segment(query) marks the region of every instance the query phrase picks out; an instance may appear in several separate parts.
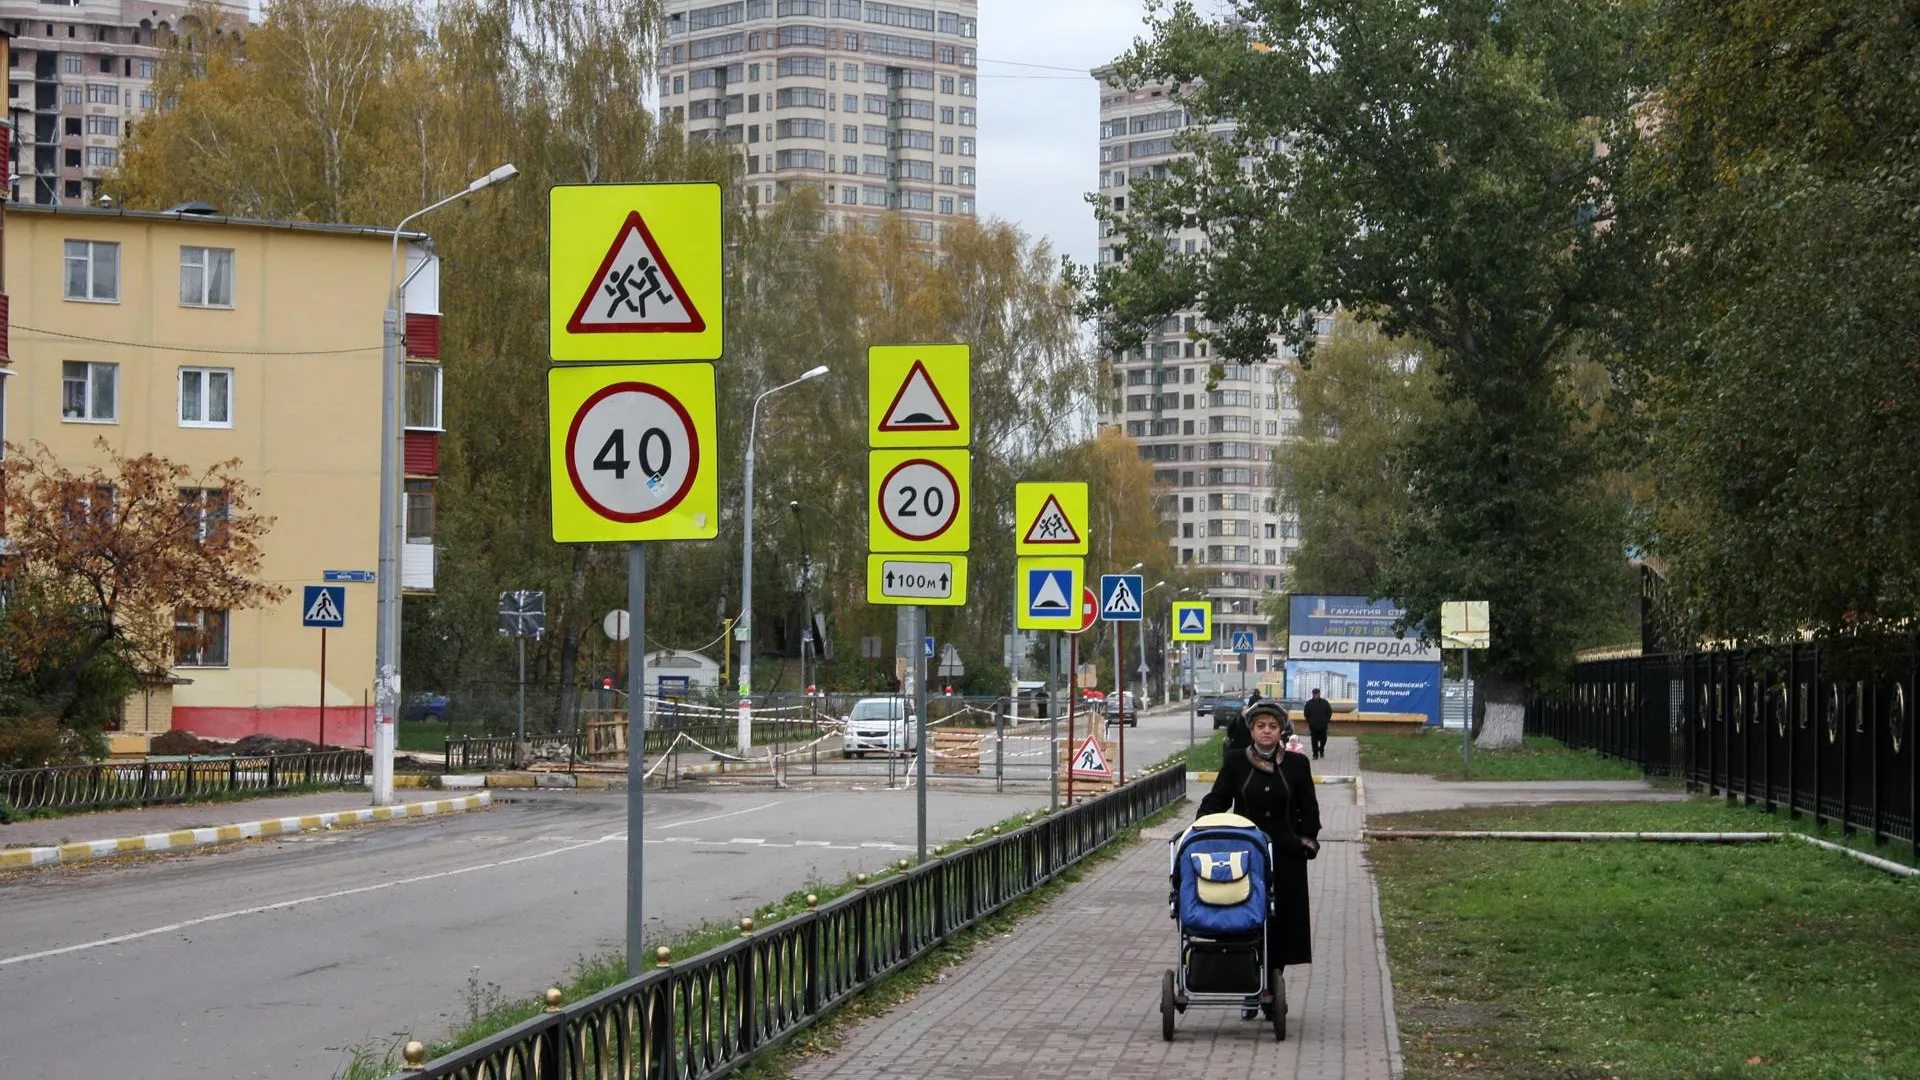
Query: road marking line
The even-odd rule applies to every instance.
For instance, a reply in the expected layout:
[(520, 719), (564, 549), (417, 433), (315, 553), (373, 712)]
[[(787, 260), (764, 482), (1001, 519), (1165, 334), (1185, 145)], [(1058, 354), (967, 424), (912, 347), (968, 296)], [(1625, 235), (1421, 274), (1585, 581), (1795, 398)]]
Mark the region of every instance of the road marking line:
[(759, 845), (767, 843), (765, 838), (745, 838), (735, 837), (725, 842), (735, 844)]
[(670, 829), (743, 815), (782, 805), (793, 800), (780, 800), (754, 807), (705, 817), (678, 821), (658, 826), (660, 830)]
[(426, 882), (521, 863), (576, 851), (625, 838), (624, 832), (542, 852), (455, 869), (341, 890), (199, 917), (150, 929), (18, 956), (0, 958), (0, 968), (17, 964), (120, 944), (216, 922), (385, 890), (399, 886)]

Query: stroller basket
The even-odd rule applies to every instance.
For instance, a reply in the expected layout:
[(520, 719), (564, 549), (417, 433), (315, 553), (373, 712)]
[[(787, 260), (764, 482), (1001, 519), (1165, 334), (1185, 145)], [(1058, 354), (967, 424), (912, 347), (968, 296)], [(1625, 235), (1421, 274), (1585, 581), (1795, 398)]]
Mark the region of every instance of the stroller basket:
[(1269, 914), (1269, 843), (1261, 830), (1235, 815), (1213, 815), (1202, 819), (1175, 841), (1172, 866), (1173, 910), (1184, 933), (1211, 939), (1242, 939), (1262, 934)]

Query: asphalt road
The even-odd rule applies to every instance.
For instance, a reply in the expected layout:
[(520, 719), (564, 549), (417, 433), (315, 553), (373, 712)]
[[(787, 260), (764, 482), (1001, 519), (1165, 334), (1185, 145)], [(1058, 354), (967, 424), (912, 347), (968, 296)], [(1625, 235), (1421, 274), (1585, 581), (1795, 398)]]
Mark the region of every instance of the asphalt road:
[[(116, 1075), (155, 1080), (207, 1080), (219, 1077), (332, 1077), (357, 1047), (442, 1035), (464, 1019), (472, 987), (496, 986), (511, 996), (530, 995), (562, 977), (579, 958), (622, 948), (626, 809), (624, 793), (497, 792), (499, 803), (485, 812), (255, 843), (203, 853), (0, 876), (0, 1078), (30, 1080)], [(648, 933), (666, 936), (709, 920), (736, 918), (811, 882), (835, 881), (913, 853), (916, 793), (909, 789), (820, 784), (795, 774), (790, 790), (760, 779), (647, 794)], [(1016, 783), (999, 795), (987, 783), (948, 782), (929, 789), (929, 834), (937, 843), (1048, 802), (1043, 769), (1036, 782)], [(1186, 741), (1186, 716), (1149, 715), (1128, 735), (1130, 764), (1155, 761)]]

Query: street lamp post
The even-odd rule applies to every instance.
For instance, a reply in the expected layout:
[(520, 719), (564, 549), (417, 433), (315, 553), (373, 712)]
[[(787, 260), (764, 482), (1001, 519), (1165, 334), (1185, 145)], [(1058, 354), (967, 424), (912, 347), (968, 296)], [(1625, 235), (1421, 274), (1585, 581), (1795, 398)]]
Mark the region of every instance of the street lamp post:
[[(1141, 627), (1139, 648), (1140, 654), (1140, 662), (1139, 669), (1142, 701), (1146, 699), (1150, 689), (1148, 679), (1147, 647), (1146, 643), (1148, 632), (1149, 622), (1145, 621), (1145, 613), (1148, 609), (1144, 599), (1146, 595), (1167, 583), (1163, 580), (1143, 590), (1142, 603), (1143, 622)], [(1163, 677), (1163, 703), (1169, 699), (1165, 692), (1166, 686)]]
[(743, 578), (741, 615), (733, 632), (741, 650), (738, 671), (737, 750), (744, 756), (751, 747), (751, 713), (750, 709), (752, 618), (753, 496), (757, 418), (761, 403), (772, 394), (828, 373), (828, 367), (820, 364), (797, 378), (763, 392), (757, 396), (752, 406), (745, 458), (744, 481)]
[(398, 248), (401, 234), (412, 220), (490, 187), (511, 180), (519, 171), (509, 162), (474, 180), (463, 190), (406, 216), (393, 228), (389, 286), (383, 325), (382, 431), (376, 617), (376, 660), (375, 683), (377, 716), (372, 753), (374, 805), (385, 805), (394, 802), (393, 763), (397, 740), (397, 720), (401, 690), (399, 661), (401, 587), (399, 564), (403, 516), (400, 505), (403, 426), (401, 422), (401, 396), (404, 386), (401, 341), (401, 310)]

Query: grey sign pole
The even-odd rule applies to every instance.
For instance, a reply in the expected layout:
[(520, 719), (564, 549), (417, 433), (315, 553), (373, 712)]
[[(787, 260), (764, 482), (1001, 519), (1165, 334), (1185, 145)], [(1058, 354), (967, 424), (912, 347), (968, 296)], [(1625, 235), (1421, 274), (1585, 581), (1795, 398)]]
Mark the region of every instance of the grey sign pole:
[(1058, 691), (1060, 664), (1060, 636), (1057, 632), (1051, 635), (1049, 642), (1049, 676), (1047, 692), (1049, 727), (1049, 746), (1048, 757), (1050, 788), (1050, 809), (1057, 811), (1059, 806), (1059, 790), (1058, 717), (1060, 702)]
[(917, 841), (919, 862), (925, 862), (927, 855), (927, 764), (929, 752), (928, 737), (926, 680), (927, 666), (923, 642), (928, 631), (925, 607), (913, 606), (911, 610), (916, 633), (911, 662), (915, 672), (914, 691), (917, 731), (916, 774), (917, 798)]
[(1465, 704), (1463, 711), (1463, 779), (1470, 779), (1473, 707), (1470, 668), (1471, 648), (1464, 648), (1462, 652), (1463, 674), (1463, 697)]
[(1197, 661), (1194, 656), (1194, 648), (1190, 643), (1185, 646), (1189, 705), (1189, 759), (1190, 761), (1196, 745), (1197, 709), (1197, 688), (1198, 684)]
[(626, 921), (626, 958), (629, 977), (634, 977), (648, 969), (643, 954), (643, 840), (646, 712), (644, 643), (645, 627), (646, 569), (644, 543), (634, 542), (629, 545), (628, 609), (630, 613), (630, 630), (626, 644), (628, 655), (628, 720), (627, 729), (628, 773)]
[(525, 635), (517, 637), (519, 666), (518, 683), (518, 714), (516, 732), (516, 744), (526, 743), (525, 722), (526, 706), (525, 683)]

